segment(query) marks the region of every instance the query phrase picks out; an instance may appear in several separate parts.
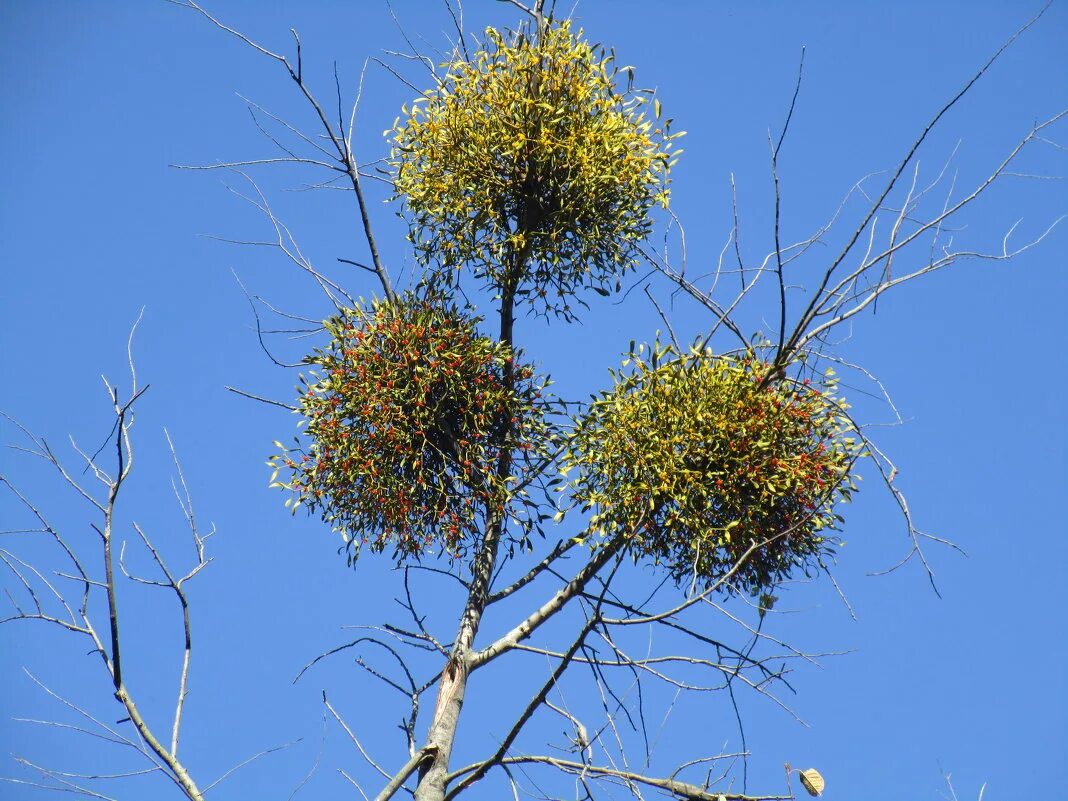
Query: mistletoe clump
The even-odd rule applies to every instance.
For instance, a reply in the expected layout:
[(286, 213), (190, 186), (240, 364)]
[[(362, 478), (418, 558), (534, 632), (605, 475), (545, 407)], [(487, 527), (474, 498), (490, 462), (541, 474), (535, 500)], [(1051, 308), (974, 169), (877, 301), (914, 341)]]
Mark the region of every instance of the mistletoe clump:
[(325, 323), (331, 341), (306, 360), (320, 369), (312, 377), (304, 378), (298, 411), (303, 417), (305, 445), (273, 457), (272, 466), (290, 471), (289, 481), (274, 483), (296, 494), (286, 504), (305, 505), (340, 532), (356, 556), (362, 544), (377, 552), (391, 546), (399, 560), (439, 548), (458, 558), (477, 533), (487, 508), (498, 508), (508, 501), (509, 477), (499, 475), (501, 454), (530, 452), (542, 439), (541, 389), (530, 366), (514, 364), (511, 348), (478, 334), (475, 320), (433, 302), (407, 297), (394, 302), (375, 303), (370, 310), (351, 310)]
[(787, 577), (796, 568), (815, 563), (833, 547), (827, 535), (842, 520), (833, 509), (856, 489), (851, 471), (861, 449), (849, 435), (853, 427), (829, 377), (820, 389), (806, 381), (762, 381), (770, 366), (753, 357), (716, 356), (702, 349), (685, 355), (664, 347), (647, 357), (632, 352), (633, 369), (617, 376), (616, 387), (596, 400), (577, 430), (566, 464), (580, 471), (572, 486), (575, 500), (594, 511), (589, 527), (605, 536), (623, 535), (634, 551), (667, 566), (676, 581), (716, 582), (734, 568), (729, 584), (756, 594)]
[(417, 99), (392, 128), (394, 181), (397, 196), (405, 200), (416, 251), (424, 263), (436, 267), (437, 280), (452, 280), (453, 270), (469, 264), (477, 276), (532, 297), (543, 310), (570, 316), (568, 298), (585, 285), (607, 295), (611, 281), (635, 262), (640, 241), (650, 232), (650, 208), (668, 201), (668, 170), (675, 156), (668, 121), (660, 127), (644, 117), (641, 93), (616, 90), (617, 68), (603, 50), (588, 43), (565, 22), (534, 35), (486, 30), (486, 45), (471, 60), (456, 59), (436, 88)]

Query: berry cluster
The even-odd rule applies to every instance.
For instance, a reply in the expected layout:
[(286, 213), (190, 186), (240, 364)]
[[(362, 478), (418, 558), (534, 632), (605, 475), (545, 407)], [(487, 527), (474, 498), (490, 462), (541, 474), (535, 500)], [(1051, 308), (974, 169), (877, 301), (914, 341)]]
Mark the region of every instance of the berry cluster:
[[(306, 360), (320, 369), (302, 382), (299, 410), (304, 419), (304, 446), (285, 450), (270, 461), (276, 473), (273, 483), (296, 493), (289, 503), (316, 511), (346, 538), (354, 555), (363, 544), (378, 552), (392, 546), (397, 558), (416, 556), (438, 548), (458, 558), (478, 532), (486, 511), (508, 503), (510, 477), (498, 474), (503, 454), (529, 454), (545, 437), (540, 392), (530, 365), (514, 364), (510, 348), (478, 334), (475, 319), (430, 301), (407, 297), (393, 303), (375, 303), (369, 311), (354, 310), (326, 322), (331, 341)], [(287, 481), (276, 481), (282, 469), (290, 473)]]

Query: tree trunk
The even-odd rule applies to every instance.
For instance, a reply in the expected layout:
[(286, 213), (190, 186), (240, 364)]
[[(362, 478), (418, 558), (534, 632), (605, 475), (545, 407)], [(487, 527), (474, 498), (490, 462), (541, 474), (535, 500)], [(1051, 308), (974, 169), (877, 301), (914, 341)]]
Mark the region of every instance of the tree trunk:
[[(425, 746), (434, 749), (433, 756), (421, 769), (414, 801), (442, 801), (446, 791), (445, 782), (467, 684), (469, 657), (489, 595), (489, 590), (497, 560), (500, 539), (504, 529), (506, 515), (505, 504), (501, 503), (487, 517), (486, 533), (473, 562), (470, 590), (455, 642), (440, 681), (437, 699)], [(526, 249), (514, 255), (513, 266), (503, 283), (500, 316), (500, 340), (511, 348), (513, 344), (514, 306), (516, 288), (527, 257)], [(497, 479), (503, 483), (512, 469), (511, 453), (507, 445), (512, 433), (510, 422), (501, 435), (501, 453), (497, 468)], [(514, 351), (504, 368), (504, 383), (510, 389), (514, 387)]]
[(468, 679), (468, 661), (486, 602), (490, 580), (496, 560), (503, 520), (502, 514), (487, 527), (487, 533), (475, 561), (475, 569), (470, 593), (453, 649), (440, 681), (437, 699), (425, 746), (436, 750), (420, 772), (419, 782), (415, 792), (415, 801), (442, 801), (446, 791), (445, 783)]

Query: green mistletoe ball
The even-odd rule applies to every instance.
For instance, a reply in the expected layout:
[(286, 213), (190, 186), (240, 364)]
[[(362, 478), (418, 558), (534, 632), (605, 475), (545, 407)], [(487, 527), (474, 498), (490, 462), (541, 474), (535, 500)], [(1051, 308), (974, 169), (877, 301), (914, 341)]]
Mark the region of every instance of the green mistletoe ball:
[(834, 508), (856, 490), (852, 469), (860, 451), (843, 401), (835, 397), (833, 379), (821, 387), (790, 380), (761, 383), (770, 366), (753, 357), (716, 356), (706, 350), (683, 354), (661, 347), (647, 356), (633, 352), (614, 388), (597, 399), (578, 428), (565, 464), (578, 472), (571, 485), (576, 501), (591, 512), (590, 532), (625, 537), (634, 552), (666, 566), (676, 582), (710, 584), (726, 577), (724, 584), (756, 594), (810, 565), (834, 547), (827, 534), (841, 521)]
[(566, 21), (534, 35), (486, 30), (485, 46), (470, 59), (455, 59), (436, 87), (415, 101), (390, 130), (396, 196), (404, 201), (417, 253), (437, 281), (452, 281), (456, 270), (466, 266), (497, 287), (512, 287), (535, 303), (534, 308), (571, 316), (569, 298), (584, 286), (605, 293), (639, 255), (638, 246), (651, 230), (650, 208), (668, 202), (668, 171), (676, 155), (668, 120), (662, 125), (645, 117), (646, 95), (616, 86), (620, 70), (603, 50), (585, 41)]
[[(319, 370), (304, 378), (299, 404), (304, 433), (296, 449), (286, 449), (269, 462), (276, 469), (273, 483), (294, 493), (286, 504), (308, 507), (344, 536), (353, 558), (364, 545), (377, 552), (391, 547), (399, 560), (437, 550), (459, 557), (480, 530), (488, 508), (498, 508), (509, 501), (508, 477), (499, 475), (502, 454), (516, 455), (513, 464), (540, 445), (543, 426), (539, 386), (529, 365), (514, 364), (511, 349), (476, 332), (477, 321), (450, 307), (408, 296), (395, 302), (374, 303), (369, 310), (350, 310), (325, 323), (331, 341), (306, 360)], [(276, 480), (280, 471), (289, 473), (285, 481)]]

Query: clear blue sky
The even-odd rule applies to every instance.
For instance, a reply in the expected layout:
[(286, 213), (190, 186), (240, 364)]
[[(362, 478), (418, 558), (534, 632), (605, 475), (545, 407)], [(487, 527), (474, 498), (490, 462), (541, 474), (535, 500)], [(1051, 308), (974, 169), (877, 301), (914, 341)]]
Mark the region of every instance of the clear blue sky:
[[(138, 465), (122, 513), (153, 531), (176, 558), (187, 554), (169, 485), (163, 428), (167, 426), (182, 457), (199, 516), (217, 525), (212, 566), (192, 586), (197, 643), (183, 755), (203, 785), (254, 752), (304, 739), (241, 770), (210, 795), (220, 798), (286, 798), (323, 749), (322, 765), (297, 798), (355, 798), (334, 768), (344, 768), (376, 791), (379, 783), (332, 722), (324, 728), (320, 692), (325, 690), (388, 768), (405, 760), (396, 700), (342, 655), (291, 686), (295, 672), (315, 654), (353, 637), (341, 628), (395, 618), (399, 578), (386, 559), (365, 558), (352, 572), (323, 524), (285, 511), (263, 464), (274, 440), (292, 437), (294, 418), (227, 393), (225, 384), (287, 401), (297, 374), (271, 366), (260, 350), (234, 272), (252, 291), (296, 313), (320, 320), (329, 311), (313, 286), (270, 250), (230, 246), (197, 235), (261, 239), (264, 220), (225, 188), (241, 188), (238, 176), (178, 172), (167, 165), (268, 156), (238, 93), (307, 127), (312, 123), (280, 69), (189, 12), (162, 2), (5, 2), (0, 3), (0, 151), (6, 155), (0, 227), (3, 254), (0, 408), (62, 448), (67, 434), (94, 448), (111, 425), (99, 374), (124, 381), (126, 335), (144, 306), (135, 352), (142, 382), (150, 384), (136, 427)], [(825, 581), (789, 588), (771, 625), (777, 635), (810, 652), (851, 651), (797, 668), (789, 701), (807, 728), (759, 696), (739, 697), (750, 749), (749, 792), (780, 792), (783, 762), (823, 769), (830, 799), (937, 799), (950, 772), (962, 800), (988, 782), (987, 801), (1053, 796), (1068, 783), (1068, 640), (1061, 617), (1068, 606), (1068, 532), (1062, 511), (1068, 476), (1068, 428), (1064, 420), (1068, 228), (1010, 264), (967, 263), (904, 290), (858, 321), (842, 352), (882, 378), (908, 422), (877, 435), (896, 461), (919, 526), (960, 543), (969, 557), (932, 547), (941, 600), (914, 563), (888, 577), (869, 577), (906, 553), (908, 543), (889, 497), (870, 479), (852, 508), (836, 576), (858, 615), (855, 623)], [(785, 239), (799, 239), (824, 220), (858, 177), (892, 166), (932, 113), (1038, 7), (1038, 3), (644, 3), (587, 1), (576, 12), (591, 38), (616, 48), (687, 133), (672, 205), (688, 227), (690, 264), (712, 264), (730, 229), (729, 174), (736, 176), (747, 257), (760, 259), (770, 242), (767, 130), (782, 123), (801, 46), (807, 46), (805, 83), (782, 160)], [(1032, 123), (1068, 106), (1068, 4), (1059, 1), (947, 118), (920, 160), (931, 177), (960, 140), (955, 167), (961, 189), (980, 181)], [(95, 656), (57, 632), (21, 622), (0, 630), (0, 749), (61, 770), (121, 770), (132, 763), (78, 735), (12, 720), (69, 717), (22, 673), (24, 666), (57, 691), (113, 721), (120, 717)], [(349, 98), (365, 56), (405, 46), (384, 2), (219, 2), (208, 7), (267, 46), (288, 52), (290, 26), (303, 35), (306, 77), (330, 99), (334, 59)], [(639, 292), (620, 305), (598, 300), (579, 327), (522, 319), (516, 336), (572, 397), (601, 389), (629, 339), (651, 339), (659, 322)], [(313, 261), (331, 269), (336, 257), (366, 258), (350, 194), (288, 191), (308, 176), (285, 168), (256, 174)], [(160, 597), (126, 588), (130, 680), (149, 716), (165, 715), (175, 683), (177, 618)], [(1024, 240), (1068, 210), (1064, 181), (1015, 179), (974, 207), (957, 241), (994, 247), (1017, 219)], [(521, 657), (477, 676), (463, 722), (461, 759), (487, 752), (522, 700), (516, 693), (546, 671)], [(678, 709), (654, 756), (654, 772), (689, 757), (740, 748), (733, 712), (723, 697), (698, 697)], [(384, 155), (380, 135), (413, 93), (379, 68), (369, 68), (358, 129), (364, 161)], [(0, 465), (79, 542), (91, 537), (88, 511), (16, 453), (4, 452)], [(441, 48), (449, 22), (439, 3), (408, 1), (393, 4), (408, 33)], [(410, 264), (400, 225), (373, 189), (381, 246), (395, 272)], [(467, 29), (515, 21), (507, 6), (467, 0)], [(1068, 175), (1066, 153), (1047, 148), (1024, 162), (1028, 172)], [(113, 787), (118, 798), (165, 798), (170, 790), (158, 779)], [(458, 597), (436, 584), (424, 594), (446, 630)], [(696, 307), (677, 304), (677, 329), (688, 334), (707, 324)], [(363, 273), (333, 270), (356, 295), (375, 291)], [(523, 610), (512, 606), (487, 619), (487, 631), (500, 632)], [(0, 784), (0, 797), (14, 801), (41, 797), (40, 791)], [(0, 546), (38, 557), (36, 546), (4, 534)], [(890, 415), (858, 394), (858, 408), (873, 423)], [(4, 530), (23, 520), (6, 496), (0, 502)], [(0, 776), (33, 778), (5, 755)], [(507, 786), (488, 782), (471, 797), (498, 798)], [(279, 347), (294, 362), (309, 345), (300, 339)], [(535, 731), (559, 736), (560, 720), (550, 720)]]

